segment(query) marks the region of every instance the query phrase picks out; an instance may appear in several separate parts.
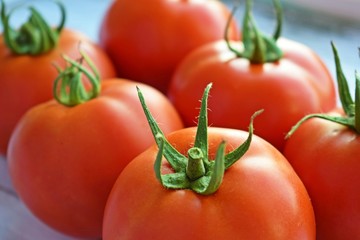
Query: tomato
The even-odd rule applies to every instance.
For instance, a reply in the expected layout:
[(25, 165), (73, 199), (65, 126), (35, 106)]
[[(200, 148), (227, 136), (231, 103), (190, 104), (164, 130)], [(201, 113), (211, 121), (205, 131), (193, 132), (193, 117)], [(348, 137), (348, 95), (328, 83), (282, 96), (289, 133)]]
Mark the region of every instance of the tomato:
[[(102, 78), (110, 78), (115, 76), (115, 70), (113, 65), (106, 53), (95, 43), (81, 33), (68, 29), (64, 28), (60, 30), (58, 42), (53, 44), (53, 48), (44, 53), (39, 54), (27, 53), (17, 54), (13, 52), (6, 43), (4, 33), (0, 37), (0, 83), (1, 81), (0, 96), (0, 154), (6, 155), (7, 147), (10, 136), (16, 124), (21, 117), (29, 108), (52, 98), (52, 88), (54, 80), (58, 74), (56, 69), (52, 64), (57, 63), (64, 68), (65, 63), (60, 55), (65, 54), (71, 57), (76, 58), (80, 57), (78, 49), (82, 49), (87, 52), (97, 66)], [(29, 46), (30, 50), (38, 47)], [(4, 5), (1, 10), (5, 11)]]
[[(67, 106), (51, 100), (33, 107), (22, 117), (14, 131), (9, 144), (8, 158), (9, 170), (14, 187), (20, 198), (35, 216), (51, 227), (65, 234), (80, 237), (92, 237), (96, 238), (101, 237), (103, 213), (107, 197), (117, 177), (122, 170), (133, 158), (152, 144), (152, 134), (147, 128), (147, 123), (136, 93), (136, 85), (145, 90), (145, 94), (150, 100), (149, 106), (155, 113), (166, 133), (182, 128), (182, 123), (179, 116), (174, 108), (162, 93), (150, 86), (123, 79), (109, 79), (101, 83), (101, 90), (98, 96), (74, 106)], [(73, 77), (75, 72), (63, 71)], [(66, 101), (69, 98), (57, 97)]]
[[(106, 51), (109, 55), (114, 63), (117, 70), (118, 76), (146, 83), (159, 89), (165, 93), (172, 74), (177, 64), (188, 52), (201, 45), (222, 38), (225, 30), (226, 23), (230, 15), (230, 11), (221, 1), (207, 0), (183, 0), (179, 1), (167, 0), (139, 0), (135, 1), (131, 0), (123, 0), (119, 1), (114, 1), (107, 11), (101, 24), (99, 40), (100, 44)], [(232, 22), (230, 33), (232, 39), (237, 39), (239, 34), (235, 22)]]
[[(152, 146), (132, 160), (122, 172), (114, 185), (106, 205), (103, 229), (103, 240), (128, 239), (202, 239), (207, 240), (218, 239), (315, 239), (315, 221), (311, 203), (308, 195), (304, 186), (288, 162), (281, 153), (270, 144), (257, 136), (251, 136), (252, 130), (248, 133), (240, 130), (211, 127), (207, 128), (204, 115), (200, 115), (199, 128), (187, 128), (168, 134), (166, 142), (160, 141), (160, 146)], [(207, 172), (194, 179), (187, 169), (194, 164), (190, 159), (197, 159), (189, 152), (193, 150), (203, 152), (203, 162)], [(242, 157), (234, 163), (227, 164), (231, 154), (246, 145), (241, 152)], [(162, 135), (155, 129), (154, 133), (158, 145)], [(211, 191), (207, 191), (214, 182), (217, 187)], [(181, 164), (186, 164), (186, 171), (182, 168)], [(160, 162), (164, 155), (167, 161)], [(202, 104), (202, 112), (207, 107)], [(153, 129), (154, 121), (150, 120)], [(187, 183), (184, 188), (182, 181)], [(206, 191), (201, 190), (205, 185)], [(217, 184), (219, 177), (221, 183)], [(203, 97), (202, 103), (206, 102)]]
[(355, 239), (360, 235), (359, 225), (360, 219), (359, 215), (360, 211), (359, 200), (359, 187), (360, 178), (358, 173), (360, 168), (360, 164), (357, 157), (360, 149), (360, 140), (359, 135), (347, 127), (337, 123), (332, 122), (322, 119), (314, 118), (302, 124), (298, 129), (288, 140), (285, 146), (284, 154), (300, 177), (305, 185), (311, 198), (315, 213), (317, 228), (317, 239)]
[[(321, 111), (328, 111), (336, 105), (336, 97), (334, 83), (330, 73), (326, 66), (313, 50), (302, 44), (285, 38), (274, 39), (261, 36), (257, 38), (244, 39), (242, 43), (226, 40), (217, 41), (200, 47), (192, 51), (181, 61), (173, 75), (167, 95), (179, 112), (186, 126), (193, 126), (196, 121), (196, 101), (199, 97), (198, 92), (210, 82), (215, 83), (209, 103), (209, 123), (213, 126), (243, 129), (247, 129), (247, 121), (254, 111), (261, 109), (265, 110), (257, 125), (257, 134), (282, 151), (285, 135), (296, 122), (306, 114)], [(243, 28), (243, 36), (253, 36), (254, 31)], [(256, 52), (259, 47), (263, 47), (262, 51)], [(258, 41), (263, 43), (257, 46)]]
[(360, 97), (359, 93), (360, 87), (359, 76), (357, 76), (356, 91), (356, 98), (355, 102), (351, 99), (346, 81), (344, 78), (335, 47), (333, 48), (337, 64), (339, 95), (344, 109), (335, 109), (325, 114), (312, 114), (305, 117), (293, 128), (287, 141), (284, 150), (284, 154), (302, 180), (307, 189), (313, 205), (316, 219), (317, 233), (317, 239), (321, 240), (344, 239), (357, 239), (360, 235), (360, 231), (359, 227), (360, 219), (360, 178), (359, 174), (360, 168), (359, 156), (360, 152), (360, 139), (359, 135), (360, 131), (359, 121), (360, 117)]

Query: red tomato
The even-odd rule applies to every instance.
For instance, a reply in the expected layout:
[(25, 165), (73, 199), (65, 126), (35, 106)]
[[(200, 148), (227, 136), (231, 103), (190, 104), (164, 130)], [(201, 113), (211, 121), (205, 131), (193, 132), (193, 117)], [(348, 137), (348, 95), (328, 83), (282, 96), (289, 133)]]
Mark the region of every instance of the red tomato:
[[(103, 240), (128, 239), (205, 239), (277, 239), (315, 239), (315, 223), (311, 203), (303, 185), (285, 158), (272, 146), (260, 138), (254, 136), (249, 151), (239, 160), (226, 171), (223, 181), (217, 192), (211, 195), (206, 196), (198, 194), (188, 189), (184, 190), (170, 190), (163, 187), (155, 177), (153, 165), (158, 151), (156, 146), (151, 147), (133, 160), (123, 171), (117, 180), (112, 190), (106, 206), (104, 221)], [(226, 140), (227, 152), (232, 150), (246, 139), (248, 133), (238, 130), (215, 128), (209, 128), (209, 155), (213, 158), (219, 144), (222, 140)], [(196, 128), (188, 128), (170, 134), (167, 139), (180, 153), (185, 154), (194, 141)], [(169, 165), (163, 161), (164, 174), (171, 172)]]
[(313, 203), (316, 218), (317, 234), (317, 239), (321, 240), (342, 239), (346, 240), (355, 239), (360, 235), (359, 222), (360, 224), (360, 191), (360, 174), (359, 176), (360, 163), (358, 157), (360, 153), (360, 139), (358, 134), (351, 129), (340, 124), (317, 118), (313, 118), (303, 123), (292, 136), (288, 139), (284, 150), (284, 154), (300, 177), (307, 189)]
[(80, 58), (79, 47), (85, 51), (94, 60), (94, 64), (97, 65), (99, 71), (102, 78), (110, 78), (115, 76), (115, 68), (105, 52), (96, 44), (82, 34), (68, 29), (62, 29), (58, 42), (53, 49), (45, 53), (36, 55), (25, 54), (19, 55), (12, 52), (5, 43), (3, 33), (0, 37), (0, 83), (1, 81), (0, 95), (0, 154), (6, 155), (8, 142), (11, 134), (16, 124), (22, 115), (31, 107), (52, 98), (52, 88), (54, 80), (58, 73), (53, 64), (58, 62), (60, 66), (64, 67), (65, 63), (62, 59), (61, 54), (65, 54), (73, 58)]
[(202, 46), (189, 53), (180, 63), (175, 71), (169, 87), (168, 96), (180, 113), (187, 127), (194, 125), (196, 115), (195, 108), (196, 101), (199, 97), (198, 93), (211, 81), (215, 86), (211, 94), (209, 120), (211, 126), (234, 128), (243, 130), (247, 128), (247, 121), (253, 113), (259, 109), (265, 110), (257, 125), (256, 133), (282, 151), (285, 140), (285, 135), (295, 123), (305, 115), (313, 112), (328, 111), (336, 105), (336, 99), (334, 83), (329, 71), (320, 58), (310, 49), (300, 43), (285, 39), (280, 37), (282, 22), (282, 10), (279, 0), (273, 0), (277, 22), (273, 37), (262, 33), (257, 27), (252, 14), (252, 0), (247, 0), (245, 8), (245, 15), (242, 27), (242, 42), (230, 41), (225, 34), (225, 39)]
[[(220, 39), (223, 37), (227, 20), (228, 20), (230, 12), (226, 6), (221, 1), (207, 0), (183, 0), (179, 1), (167, 0), (122, 0), (113, 2), (103, 20), (100, 32), (100, 43), (109, 55), (113, 61), (117, 70), (119, 76), (131, 79), (149, 84), (165, 92), (174, 70), (179, 61), (190, 51), (206, 43)], [(229, 35), (230, 39), (237, 39), (239, 35), (235, 22), (232, 22), (231, 29)]]
[(105, 208), (103, 235), (103, 240), (128, 239), (207, 239), (285, 239), (315, 239), (315, 220), (310, 199), (303, 184), (283, 155), (267, 142), (253, 134), (253, 114), (248, 133), (240, 130), (207, 127), (207, 97), (211, 85), (207, 85), (202, 100), (198, 128), (187, 128), (171, 133), (166, 140), (164, 135), (156, 123), (140, 94), (140, 99), (158, 147), (154, 145), (135, 158), (121, 173), (112, 190)]
[(360, 177), (359, 173), (360, 167), (359, 157), (360, 151), (360, 104), (360, 90), (360, 79), (358, 74), (356, 78), (355, 100), (352, 99), (347, 82), (342, 70), (336, 48), (332, 45), (335, 58), (336, 71), (337, 75), (339, 94), (343, 109), (337, 109), (325, 114), (310, 114), (305, 117), (295, 125), (289, 133), (290, 138), (288, 138), (284, 150), (284, 154), (302, 180), (307, 189), (313, 203), (316, 220), (317, 231), (317, 240), (330, 240), (343, 239), (345, 240), (356, 239), (360, 236), (360, 231), (359, 227), (360, 221)]
[[(305, 115), (312, 112), (327, 111), (333, 108), (336, 103), (336, 98), (333, 80), (328, 70), (318, 56), (310, 49), (300, 43), (280, 38), (277, 44), (284, 54), (282, 58), (275, 62), (251, 64), (246, 58), (238, 58), (227, 46), (225, 41), (220, 41), (203, 46), (190, 53), (179, 65), (175, 72), (169, 88), (168, 95), (183, 119), (185, 126), (193, 126), (196, 122), (196, 106), (200, 91), (210, 82), (215, 83), (209, 102), (209, 125), (246, 130), (248, 118), (258, 109), (264, 109), (264, 112), (257, 122), (256, 133), (271, 143), (281, 151), (285, 142), (284, 136), (296, 122)], [(233, 42), (233, 46), (240, 46)]]
[(81, 237), (101, 237), (103, 213), (107, 197), (118, 175), (131, 159), (150, 146), (153, 140), (136, 93), (136, 86), (140, 86), (149, 100), (149, 106), (155, 114), (166, 133), (182, 128), (182, 123), (176, 111), (164, 95), (152, 87), (130, 81), (116, 79), (103, 81), (100, 95), (96, 98), (73, 107), (66, 107), (53, 100), (33, 107), (21, 118), (10, 140), (8, 155), (9, 171), (15, 188), (20, 197), (26, 205), (37, 217), (50, 226), (66, 234)]

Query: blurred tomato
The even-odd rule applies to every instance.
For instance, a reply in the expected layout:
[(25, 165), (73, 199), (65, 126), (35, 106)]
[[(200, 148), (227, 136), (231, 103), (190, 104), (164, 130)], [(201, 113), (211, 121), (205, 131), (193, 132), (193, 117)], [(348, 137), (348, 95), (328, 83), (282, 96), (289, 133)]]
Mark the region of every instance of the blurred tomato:
[[(230, 15), (228, 8), (221, 1), (209, 0), (183, 0), (179, 1), (167, 0), (122, 0), (113, 2), (103, 20), (100, 30), (100, 43), (109, 55), (113, 61), (117, 70), (118, 76), (146, 83), (166, 92), (172, 74), (176, 66), (183, 57), (192, 50), (206, 43), (221, 39), (224, 34), (227, 21)], [(239, 35), (235, 22), (231, 22), (230, 39), (237, 39)]]
[[(52, 93), (53, 83), (58, 74), (56, 69), (52, 64), (57, 63), (62, 67), (66, 66), (61, 55), (65, 54), (73, 58), (80, 58), (79, 48), (83, 49), (94, 61), (102, 78), (109, 78), (115, 76), (115, 70), (111, 61), (103, 50), (95, 43), (81, 33), (68, 29), (61, 28), (51, 29), (46, 25), (32, 25), (31, 29), (34, 39), (29, 39), (29, 34), (26, 27), (22, 30), (22, 34), (16, 35), (12, 33), (10, 35), (5, 32), (0, 36), (0, 81), (1, 85), (0, 92), (0, 154), (6, 155), (9, 138), (16, 124), (23, 114), (30, 108), (38, 104), (49, 100), (53, 97)], [(12, 43), (19, 43), (16, 49), (9, 48), (9, 36)], [(3, 3), (2, 10), (3, 25), (5, 17), (10, 17), (5, 14), (5, 7)], [(40, 42), (39, 45), (34, 46), (33, 43), (35, 38)], [(35, 48), (39, 48), (39, 53), (32, 52)], [(24, 52), (15, 53), (19, 48)], [(16, 38), (11, 38), (11, 36), (19, 36)], [(29, 27), (29, 23), (25, 23), (26, 26)], [(40, 52), (41, 48), (46, 52)], [(39, 38), (40, 35), (45, 39)], [(45, 32), (39, 31), (45, 29)]]

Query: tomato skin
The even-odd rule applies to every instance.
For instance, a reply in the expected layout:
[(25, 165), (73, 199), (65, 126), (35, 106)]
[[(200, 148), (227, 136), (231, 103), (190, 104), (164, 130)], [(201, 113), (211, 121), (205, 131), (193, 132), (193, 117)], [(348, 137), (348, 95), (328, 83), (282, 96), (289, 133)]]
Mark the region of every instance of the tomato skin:
[[(307, 193), (302, 183), (282, 154), (261, 138), (254, 136), (249, 150), (245, 155), (226, 171), (222, 184), (216, 193), (208, 196), (200, 195), (190, 190), (169, 190), (164, 188), (155, 177), (153, 166), (158, 150), (156, 146), (152, 146), (133, 160), (121, 173), (112, 190), (107, 203), (104, 216), (103, 235), (103, 240), (128, 239), (204, 239), (208, 240), (221, 239), (315, 239), (315, 222), (312, 207)], [(228, 152), (246, 140), (247, 133), (239, 130), (215, 128), (208, 128), (209, 144), (209, 154), (213, 160), (218, 146), (222, 140), (226, 140)], [(196, 132), (196, 128), (187, 128), (169, 134), (167, 139), (180, 153), (185, 154), (193, 142)], [(164, 159), (162, 168), (164, 173), (170, 172), (169, 166)]]
[(55, 229), (66, 234), (79, 237), (101, 237), (103, 211), (107, 197), (116, 178), (129, 161), (152, 144), (153, 138), (137, 96), (136, 85), (140, 87), (149, 100), (149, 108), (156, 112), (156, 116), (162, 124), (166, 133), (182, 128), (182, 123), (176, 111), (163, 94), (151, 87), (130, 81), (116, 79), (103, 82), (100, 96), (90, 101), (71, 108), (61, 105), (54, 101), (50, 101), (32, 108), (23, 117), (18, 124), (10, 141), (8, 159), (10, 175), (16, 190), (22, 200), (35, 215), (44, 222)]
[[(148, 0), (123, 0), (119, 1), (114, 1), (108, 10), (102, 22), (99, 40), (100, 44), (110, 56), (116, 67), (118, 76), (149, 84), (166, 93), (167, 87), (176, 66), (185, 55), (192, 50), (206, 43), (221, 39), (223, 38), (227, 20), (230, 15), (229, 9), (221, 1), (207, 0), (152, 0), (150, 4)], [(238, 39), (240, 34), (235, 22), (232, 22), (229, 31), (229, 39)]]
[(334, 82), (328, 70), (318, 56), (308, 48), (302, 44), (285, 39), (279, 39), (278, 46), (284, 51), (284, 57), (277, 62), (261, 64), (251, 64), (246, 58), (237, 58), (235, 54), (229, 50), (224, 41), (220, 41), (203, 46), (195, 50), (185, 57), (176, 70), (169, 87), (168, 96), (178, 110), (183, 119), (185, 126), (193, 126), (196, 122), (196, 106), (200, 91), (211, 81), (214, 85), (209, 101), (209, 124), (213, 126), (233, 128), (246, 130), (250, 116), (259, 109), (264, 109), (262, 117), (257, 120), (256, 133), (271, 143), (281, 151), (285, 142), (285, 135), (295, 123), (308, 113), (328, 111), (336, 105), (336, 98)]
[(360, 174), (359, 176), (360, 163), (358, 157), (360, 153), (360, 139), (357, 133), (342, 125), (318, 118), (314, 118), (308, 120), (301, 125), (288, 140), (284, 149), (284, 154), (296, 171), (306, 187), (313, 203), (316, 218), (317, 232), (317, 239), (321, 240), (344, 239), (357, 239), (360, 235), (360, 231), (359, 227), (360, 221), (360, 196), (359, 192), (360, 186)]
[(50, 52), (37, 56), (21, 55), (16, 55), (12, 54), (5, 44), (2, 34), (0, 37), (0, 80), (1, 84), (0, 93), (0, 154), (6, 155), (7, 146), (11, 134), (16, 124), (23, 114), (31, 107), (48, 100), (52, 99), (53, 95), (52, 90), (54, 81), (58, 74), (57, 69), (52, 65), (55, 63), (64, 68), (65, 63), (60, 54), (65, 54), (72, 58), (76, 59), (80, 57), (79, 51), (79, 47), (87, 53), (97, 67), (102, 78), (110, 78), (115, 76), (115, 68), (106, 53), (96, 44), (82, 34), (65, 28), (60, 35), (58, 46)]

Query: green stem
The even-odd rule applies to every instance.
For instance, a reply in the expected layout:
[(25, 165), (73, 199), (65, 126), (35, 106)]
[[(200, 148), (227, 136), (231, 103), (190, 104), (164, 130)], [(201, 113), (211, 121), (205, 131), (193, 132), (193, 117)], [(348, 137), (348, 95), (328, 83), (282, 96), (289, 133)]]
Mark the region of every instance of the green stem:
[(188, 149), (188, 161), (186, 169), (186, 173), (189, 179), (191, 180), (195, 180), (205, 175), (205, 171), (204, 162), (203, 163), (204, 156), (202, 150), (196, 147), (195, 147)]
[(356, 81), (355, 88), (355, 102), (354, 113), (355, 111), (354, 118), (355, 118), (354, 123), (354, 128), (358, 134), (359, 133), (360, 133), (360, 97), (360, 77), (358, 73), (356, 71), (355, 74)]
[(210, 177), (209, 182), (207, 186), (201, 194), (205, 195), (209, 195), (215, 193), (219, 188), (222, 182), (226, 168), (225, 167), (224, 161), (225, 157), (225, 141), (222, 141), (219, 146), (216, 155), (214, 162), (214, 166), (212, 170), (213, 171), (210, 175)]
[[(225, 41), (227, 45), (228, 49), (229, 49), (237, 55), (235, 56), (241, 56), (242, 54), (238, 49), (234, 48), (230, 42), (229, 35), (229, 31), (231, 22), (234, 18), (235, 13), (238, 7), (239, 6), (235, 5), (232, 10), (230, 16), (227, 21), (225, 29), (224, 38)], [(244, 39), (244, 36), (243, 37)]]
[(208, 158), (208, 137), (207, 133), (208, 119), (207, 115), (208, 103), (208, 98), (209, 92), (212, 86), (212, 82), (206, 86), (202, 98), (200, 111), (198, 119), (198, 125), (195, 140), (194, 147), (201, 149), (203, 156), (204, 154), (203, 161), (206, 166), (206, 168), (209, 163)]
[(351, 96), (346, 78), (344, 74), (342, 69), (340, 60), (337, 49), (336, 48), (333, 42), (331, 42), (331, 45), (334, 57), (335, 64), (338, 88), (338, 92), (341, 103), (344, 110), (347, 115), (352, 115), (354, 111), (353, 108), (354, 106), (354, 102)]
[(54, 1), (59, 7), (61, 14), (61, 19), (59, 24), (56, 28), (52, 29), (37, 10), (32, 7), (28, 7), (31, 14), (27, 22), (24, 23), (18, 30), (14, 30), (10, 25), (10, 18), (13, 13), (17, 8), (12, 9), (7, 15), (6, 12), (6, 8), (5, 4), (3, 0), (1, 0), (1, 18), (3, 26), (3, 34), (5, 43), (10, 50), (15, 54), (22, 55), (26, 54), (31, 55), (39, 55), (50, 51), (55, 48), (58, 42), (60, 34), (64, 26), (66, 18), (66, 12), (64, 7), (62, 3), (58, 1)]
[(342, 69), (341, 64), (335, 44), (331, 41), (331, 46), (333, 51), (336, 70), (339, 97), (344, 111), (346, 116), (334, 116), (326, 114), (317, 113), (308, 115), (299, 120), (290, 130), (287, 134), (285, 138), (289, 138), (303, 123), (309, 119), (314, 118), (319, 118), (334, 122), (340, 124), (344, 125), (352, 129), (358, 133), (360, 133), (360, 77), (356, 71), (355, 76), (356, 80), (355, 85), (355, 101), (352, 99), (347, 81)]
[(282, 29), (283, 12), (282, 7), (279, 0), (273, 0), (274, 7), (275, 11), (276, 21), (277, 19), (276, 25), (275, 32), (274, 30), (273, 38), (274, 40), (278, 40), (279, 39), (281, 35)]
[[(225, 154), (225, 141), (220, 144), (216, 154), (215, 160), (208, 159), (208, 144), (207, 123), (208, 119), (207, 114), (207, 102), (209, 91), (212, 85), (210, 83), (205, 89), (202, 99), (202, 102), (199, 117), (199, 121), (194, 146), (188, 150), (188, 155), (187, 157), (178, 152), (166, 139), (150, 112), (143, 97), (141, 90), (137, 88), (140, 101), (149, 124), (159, 149), (154, 164), (155, 176), (165, 188), (172, 189), (190, 189), (200, 194), (205, 195), (213, 194), (219, 189), (226, 169), (242, 157), (248, 149), (250, 145), (253, 133), (253, 128), (252, 126), (254, 118), (262, 111), (259, 111), (252, 116), (249, 128), (249, 134), (247, 140), (230, 153)], [(175, 173), (161, 175), (161, 162), (164, 156), (173, 168)]]
[(351, 117), (331, 116), (326, 114), (316, 113), (315, 114), (311, 114), (307, 115), (297, 122), (291, 129), (287, 134), (285, 138), (289, 138), (303, 123), (312, 118), (318, 118), (327, 120), (333, 122), (341, 124), (349, 127), (353, 129), (354, 129), (354, 119), (355, 118)]
[(156, 143), (159, 148), (161, 144), (164, 144), (164, 155), (165, 157), (169, 162), (172, 168), (177, 172), (182, 171), (182, 169), (186, 168), (187, 163), (187, 158), (176, 150), (176, 149), (171, 146), (171, 145), (166, 139), (164, 135), (153, 116), (151, 115), (150, 111), (147, 106), (143, 95), (140, 89), (137, 86), (137, 90), (140, 102), (148, 122), (153, 135), (155, 139)]
[[(64, 60), (69, 64), (63, 71), (59, 66), (55, 66), (59, 73), (57, 77), (54, 82), (53, 91), (54, 98), (61, 104), (68, 106), (74, 106), (85, 102), (97, 97), (100, 93), (101, 87), (99, 74), (96, 68), (85, 52), (80, 50), (80, 53), (82, 57), (79, 61), (75, 61), (65, 55), (63, 55)], [(91, 85), (90, 90), (86, 90), (84, 85), (83, 78), (83, 73), (89, 81)], [(93, 74), (86, 68), (81, 64), (84, 60), (89, 66)]]
[(252, 139), (254, 129), (253, 128), (253, 120), (265, 110), (262, 109), (257, 111), (251, 116), (248, 133), (249, 131), (249, 133), (248, 137), (244, 143), (240, 146), (229, 153), (225, 156), (225, 168), (227, 169), (230, 167), (247, 152), (250, 146)]
[(252, 0), (246, 0), (246, 6), (242, 29), (242, 36), (243, 50), (241, 51), (233, 47), (228, 37), (228, 30), (230, 26), (230, 21), (233, 17), (237, 8), (238, 7), (234, 7), (231, 14), (226, 26), (225, 36), (225, 40), (229, 49), (230, 50), (235, 53), (237, 57), (243, 58), (247, 58), (251, 63), (256, 64), (260, 64), (268, 62), (273, 62), (277, 61), (283, 57), (283, 53), (281, 49), (277, 46), (276, 41), (280, 37), (282, 28), (282, 9), (279, 0), (273, 0), (277, 22), (275, 31), (272, 37), (266, 36), (260, 31), (256, 25), (252, 12)]

